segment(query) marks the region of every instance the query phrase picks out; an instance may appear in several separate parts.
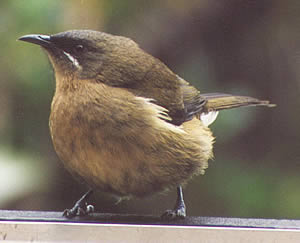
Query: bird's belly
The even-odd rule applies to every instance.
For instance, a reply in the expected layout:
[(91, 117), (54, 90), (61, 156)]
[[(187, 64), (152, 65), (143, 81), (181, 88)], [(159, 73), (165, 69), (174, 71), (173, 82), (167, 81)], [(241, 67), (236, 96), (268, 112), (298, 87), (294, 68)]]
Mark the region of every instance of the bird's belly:
[(99, 135), (89, 136), (74, 128), (73, 135), (69, 136), (59, 136), (64, 133), (52, 134), (54, 146), (58, 155), (61, 159), (66, 167), (74, 176), (79, 176), (85, 180), (92, 187), (120, 196), (133, 196), (142, 197), (148, 194), (164, 190), (172, 184), (168, 167), (163, 168), (159, 166), (157, 156), (150, 148), (142, 148), (142, 146), (120, 139), (107, 138), (102, 140)]
[[(148, 133), (145, 129), (144, 133), (138, 132), (129, 137), (124, 137), (120, 135), (114, 135), (104, 126), (99, 125), (95, 126), (85, 121), (77, 122), (69, 109), (63, 109), (59, 108), (53, 110), (60, 111), (51, 114), (50, 121), (50, 130), (55, 150), (67, 169), (74, 175), (82, 178), (91, 186), (104, 191), (120, 196), (133, 196), (142, 197), (155, 192), (159, 192), (183, 183), (197, 173), (202, 173), (207, 166), (207, 160), (211, 157), (212, 145), (212, 137), (210, 132), (200, 127), (200, 135), (194, 137), (192, 126), (186, 126), (186, 133), (174, 134), (171, 137), (168, 133), (160, 132), (153, 135), (151, 139), (145, 139), (145, 134), (156, 133), (151, 129)], [(122, 128), (120, 132), (122, 135)]]
[[(108, 139), (101, 140), (101, 138), (95, 134), (91, 136), (84, 133), (83, 129), (73, 127), (72, 131), (68, 133), (52, 131), (53, 144), (58, 155), (67, 169), (76, 177), (80, 177), (88, 184), (92, 187), (121, 196), (132, 194), (136, 192), (130, 191), (129, 178), (130, 170), (136, 170), (136, 166), (132, 163), (137, 161), (133, 156), (129, 156), (128, 153), (122, 153), (119, 142), (113, 142)], [(68, 134), (68, 136), (64, 136), (61, 134)], [(138, 174), (138, 170), (134, 173)]]

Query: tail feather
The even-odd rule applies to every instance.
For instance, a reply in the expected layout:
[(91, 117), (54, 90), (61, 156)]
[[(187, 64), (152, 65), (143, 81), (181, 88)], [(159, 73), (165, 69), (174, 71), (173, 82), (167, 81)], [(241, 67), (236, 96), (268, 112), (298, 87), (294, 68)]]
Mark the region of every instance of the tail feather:
[(262, 106), (273, 107), (277, 105), (273, 104), (270, 104), (270, 102), (266, 100), (261, 100), (254, 98), (246, 96), (237, 96), (229, 94), (217, 93), (209, 93), (205, 94), (201, 94), (201, 96), (205, 98), (207, 102), (204, 106), (204, 112), (215, 111), (245, 106)]

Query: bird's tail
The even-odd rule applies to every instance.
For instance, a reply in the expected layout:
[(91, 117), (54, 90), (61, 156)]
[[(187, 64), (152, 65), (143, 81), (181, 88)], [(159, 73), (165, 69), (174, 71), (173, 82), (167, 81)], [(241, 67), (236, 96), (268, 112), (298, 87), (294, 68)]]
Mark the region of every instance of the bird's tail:
[(277, 105), (273, 104), (270, 104), (270, 102), (266, 100), (261, 100), (254, 98), (246, 96), (237, 96), (229, 94), (219, 93), (209, 93), (205, 94), (200, 95), (206, 99), (206, 103), (204, 106), (204, 112), (215, 111), (216, 111), (238, 107), (247, 106), (262, 106), (273, 107)]

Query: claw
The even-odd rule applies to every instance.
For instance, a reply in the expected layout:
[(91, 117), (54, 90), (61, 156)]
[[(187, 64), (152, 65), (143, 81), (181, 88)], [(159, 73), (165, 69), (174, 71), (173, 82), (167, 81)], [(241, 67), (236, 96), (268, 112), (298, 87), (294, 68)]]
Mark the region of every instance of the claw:
[(87, 214), (93, 213), (94, 211), (94, 206), (92, 205), (87, 205), (86, 210)]

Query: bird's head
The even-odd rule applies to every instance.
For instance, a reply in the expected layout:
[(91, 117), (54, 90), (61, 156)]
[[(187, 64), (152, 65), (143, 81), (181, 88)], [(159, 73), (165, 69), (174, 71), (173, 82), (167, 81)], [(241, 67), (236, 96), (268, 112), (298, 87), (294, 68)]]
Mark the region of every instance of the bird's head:
[(117, 86), (143, 77), (148, 68), (146, 62), (149, 55), (145, 54), (138, 46), (135, 42), (130, 39), (124, 37), (111, 35), (101, 32), (89, 30), (73, 30), (51, 35), (31, 34), (20, 37), (19, 40), (28, 42), (39, 45), (46, 51), (54, 68), (56, 74), (63, 75), (70, 75), (77, 79), (94, 79), (98, 81)]

